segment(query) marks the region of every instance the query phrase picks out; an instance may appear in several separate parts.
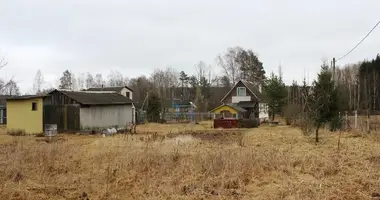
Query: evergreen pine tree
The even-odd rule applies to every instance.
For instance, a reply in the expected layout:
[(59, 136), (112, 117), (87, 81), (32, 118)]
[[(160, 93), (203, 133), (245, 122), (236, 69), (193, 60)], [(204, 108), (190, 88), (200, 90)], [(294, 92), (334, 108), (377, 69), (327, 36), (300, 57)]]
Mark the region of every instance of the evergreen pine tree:
[(181, 70), (179, 79), (181, 82), (181, 86), (182, 88), (181, 90), (182, 102), (185, 98), (186, 100), (185, 95), (186, 92), (185, 87), (186, 85), (186, 89), (189, 81), (189, 77), (183, 70), (182, 72)]
[(159, 98), (157, 94), (153, 92), (152, 91), (149, 95), (148, 99), (147, 114), (148, 120), (152, 122), (159, 122), (160, 118), (161, 103)]
[(329, 122), (333, 121), (335, 119), (339, 116), (338, 103), (338, 96), (337, 90), (334, 85), (331, 72), (328, 70), (328, 66), (325, 64), (323, 64), (320, 72), (317, 79), (313, 83), (313, 88), (312, 92), (309, 96), (308, 102), (309, 108), (309, 116), (312, 120), (314, 126), (316, 130), (316, 142), (319, 142), (318, 133), (319, 129), (324, 125)]
[(281, 114), (283, 109), (287, 102), (287, 90), (285, 85), (283, 82), (281, 77), (277, 76), (273, 73), (272, 73), (270, 77), (266, 82), (266, 83), (263, 88), (267, 99), (269, 110), (270, 108), (271, 118), (273, 122), (275, 115), (276, 114)]

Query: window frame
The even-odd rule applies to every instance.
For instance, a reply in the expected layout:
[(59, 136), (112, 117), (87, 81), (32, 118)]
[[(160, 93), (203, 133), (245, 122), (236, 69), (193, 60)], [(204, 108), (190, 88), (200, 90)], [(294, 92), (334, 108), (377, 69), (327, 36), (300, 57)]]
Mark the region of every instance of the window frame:
[(35, 111), (39, 110), (38, 109), (38, 105), (37, 102), (32, 102), (32, 109), (30, 110)]
[[(247, 88), (245, 87), (237, 87), (236, 93), (237, 91), (236, 95), (239, 96), (247, 96)], [(240, 89), (244, 89), (244, 95), (239, 95), (239, 90), (242, 90)]]

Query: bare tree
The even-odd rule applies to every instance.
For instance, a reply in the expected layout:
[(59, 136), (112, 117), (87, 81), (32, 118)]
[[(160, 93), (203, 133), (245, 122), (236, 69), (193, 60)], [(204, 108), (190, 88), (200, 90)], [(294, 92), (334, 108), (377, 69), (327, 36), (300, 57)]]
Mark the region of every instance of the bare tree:
[(86, 87), (87, 89), (93, 87), (94, 87), (95, 84), (94, 79), (92, 75), (93, 74), (87, 73), (86, 82)]
[[(2, 90), (7, 89), (4, 87), (8, 86), (14, 82), (10, 82), (14, 80), (13, 79), (12, 77), (8, 82), (3, 82), (5, 81), (0, 79), (0, 90)], [(6, 56), (4, 56), (0, 54), (0, 69), (1, 69), (7, 65), (8, 63), (5, 57)]]
[(81, 74), (78, 74), (76, 79), (78, 90), (81, 90), (85, 88), (85, 74), (83, 73), (79, 73)]
[(123, 86), (127, 86), (129, 84), (130, 80), (128, 77), (124, 77), (123, 80)]
[(73, 84), (72, 79), (73, 81), (72, 77), (73, 75), (69, 70), (65, 70), (63, 73), (62, 77), (60, 79), (60, 83), (59, 88), (62, 89), (73, 90)]
[(72, 73), (71, 77), (72, 89), (73, 91), (77, 91), (80, 90), (78, 83), (78, 80), (76, 76), (74, 76), (76, 75)]
[(95, 79), (94, 85), (92, 86), (99, 88), (104, 86), (105, 82), (103, 79), (102, 74), (98, 73), (100, 74), (96, 74)]
[(6, 60), (5, 56), (0, 55), (0, 69), (6, 66), (8, 63)]
[(12, 79), (5, 85), (4, 84), (3, 91), (2, 93), (8, 95), (15, 95), (17, 96), (21, 94), (18, 86), (16, 82)]
[(237, 81), (238, 81), (240, 73), (240, 66), (237, 61), (236, 58), (240, 51), (242, 51), (243, 50), (239, 47), (234, 47), (236, 48), (229, 48), (225, 54), (223, 55), (219, 55), (216, 59), (218, 65), (222, 68), (224, 72), (224, 76), (228, 78), (230, 83), (232, 83), (234, 86)]
[(41, 89), (43, 82), (44, 84), (44, 78), (42, 73), (41, 70), (38, 70), (35, 77), (33, 87), (34, 93), (39, 94), (37, 93), (41, 93), (42, 87)]
[[(179, 73), (175, 70), (172, 68), (166, 68), (165, 70), (159, 69), (155, 69), (152, 75), (151, 76), (151, 80), (153, 87), (157, 93), (159, 98), (163, 101), (172, 100), (173, 96), (174, 88), (178, 87), (180, 83), (179, 82)], [(165, 105), (161, 104), (161, 112), (164, 113), (164, 106)]]
[(108, 75), (107, 80), (108, 78), (108, 86), (113, 87), (122, 86), (126, 85), (124, 83), (124, 78), (122, 74), (120, 72), (116, 71), (110, 71), (112, 72)]
[(197, 63), (195, 67), (197, 75), (197, 80), (200, 81), (202, 77), (206, 77), (207, 75), (208, 69), (206, 63), (202, 61), (199, 61), (198, 64)]
[(147, 94), (151, 89), (151, 83), (148, 79), (148, 78), (144, 76), (140, 76), (140, 77), (133, 78), (129, 80), (128, 85), (128, 86), (134, 90), (133, 96), (133, 100), (138, 102), (141, 103), (143, 102), (147, 95)]

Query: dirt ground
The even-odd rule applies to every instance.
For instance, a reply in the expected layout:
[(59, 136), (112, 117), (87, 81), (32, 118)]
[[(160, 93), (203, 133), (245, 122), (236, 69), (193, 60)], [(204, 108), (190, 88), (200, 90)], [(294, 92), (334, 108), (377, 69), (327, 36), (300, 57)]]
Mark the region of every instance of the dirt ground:
[(0, 199), (78, 199), (83, 200), (114, 199), (274, 199), (302, 200), (307, 199), (370, 199), (374, 193), (380, 193), (380, 139), (376, 134), (363, 136), (351, 133), (343, 133), (338, 150), (338, 133), (322, 132), (319, 145), (315, 145), (313, 136), (304, 136), (298, 129), (285, 126), (270, 127), (264, 126), (255, 129), (213, 130), (210, 123), (197, 124), (149, 124), (138, 126), (136, 135), (117, 135), (104, 138), (100, 135), (60, 135), (52, 142), (46, 142), (44, 138), (29, 136), (7, 136), (4, 128), (0, 128)]

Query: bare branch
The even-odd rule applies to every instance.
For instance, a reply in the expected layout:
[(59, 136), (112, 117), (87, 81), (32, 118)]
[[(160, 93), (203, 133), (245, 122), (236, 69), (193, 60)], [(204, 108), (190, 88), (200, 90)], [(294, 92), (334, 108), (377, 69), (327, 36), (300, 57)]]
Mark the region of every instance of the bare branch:
[(8, 63), (5, 58), (5, 56), (0, 56), (0, 69), (6, 66)]

